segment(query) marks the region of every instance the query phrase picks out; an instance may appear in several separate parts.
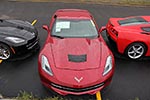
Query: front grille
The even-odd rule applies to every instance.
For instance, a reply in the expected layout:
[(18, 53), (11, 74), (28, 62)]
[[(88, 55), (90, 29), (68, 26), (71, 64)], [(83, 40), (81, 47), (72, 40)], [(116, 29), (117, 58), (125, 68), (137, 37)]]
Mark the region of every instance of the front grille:
[(27, 49), (32, 49), (37, 43), (38, 45), (38, 37), (34, 37), (33, 39), (29, 40), (27, 46), (26, 44)]
[(93, 86), (82, 88), (72, 88), (64, 86), (59, 85), (54, 83), (51, 83), (51, 86), (58, 89), (71, 92), (83, 92), (96, 89), (99, 88), (105, 84), (104, 82)]
[(35, 36), (35, 37), (29, 40), (28, 39), (28, 44), (33, 43), (35, 40), (36, 42), (37, 36)]

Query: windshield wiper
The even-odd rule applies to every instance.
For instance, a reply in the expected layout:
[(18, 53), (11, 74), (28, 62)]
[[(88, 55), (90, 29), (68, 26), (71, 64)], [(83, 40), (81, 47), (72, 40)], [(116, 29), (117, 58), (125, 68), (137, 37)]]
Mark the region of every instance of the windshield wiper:
[(51, 35), (52, 37), (56, 37), (62, 39), (64, 39), (64, 37), (56, 35)]

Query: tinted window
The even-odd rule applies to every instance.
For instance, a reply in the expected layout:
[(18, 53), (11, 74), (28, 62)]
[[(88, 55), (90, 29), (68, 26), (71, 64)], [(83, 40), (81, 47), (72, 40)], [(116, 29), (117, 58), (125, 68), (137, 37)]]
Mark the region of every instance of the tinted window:
[(148, 23), (146, 20), (141, 17), (133, 17), (135, 18), (130, 18), (123, 20), (118, 21), (119, 24), (123, 26), (128, 25), (137, 24), (141, 24)]
[(92, 20), (82, 20), (78, 19), (80, 20), (68, 19), (56, 19), (56, 20), (53, 27), (52, 32), (51, 36), (52, 34), (52, 36), (67, 37), (82, 37), (80, 38), (84, 37), (87, 38), (85, 37), (90, 38), (97, 37), (98, 35), (97, 30), (95, 26), (95, 25)]
[(150, 27), (142, 27), (141, 29), (146, 32), (150, 32)]

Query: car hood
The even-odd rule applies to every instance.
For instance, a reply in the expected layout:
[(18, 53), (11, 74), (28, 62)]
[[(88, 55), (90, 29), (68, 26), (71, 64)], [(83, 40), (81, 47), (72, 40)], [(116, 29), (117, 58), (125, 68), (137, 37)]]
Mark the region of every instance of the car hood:
[(10, 36), (14, 37), (18, 37), (23, 38), (29, 40), (27, 39), (31, 39), (37, 35), (37, 31), (30, 23), (26, 21), (16, 20), (0, 20), (0, 36), (5, 37), (10, 37), (8, 36), (12, 37)]
[(21, 30), (16, 28), (10, 27), (0, 27), (0, 30), (1, 34), (0, 35), (8, 37), (18, 37), (26, 39), (29, 39), (35, 37), (35, 33), (32, 33), (26, 30)]
[(54, 61), (56, 68), (66, 69), (75, 70), (81, 70), (97, 68), (100, 66), (101, 52), (101, 45), (99, 39), (94, 39), (88, 40), (84, 38), (66, 38), (62, 39), (53, 39), (53, 43), (54, 42), (51, 47), (52, 49), (52, 50)]

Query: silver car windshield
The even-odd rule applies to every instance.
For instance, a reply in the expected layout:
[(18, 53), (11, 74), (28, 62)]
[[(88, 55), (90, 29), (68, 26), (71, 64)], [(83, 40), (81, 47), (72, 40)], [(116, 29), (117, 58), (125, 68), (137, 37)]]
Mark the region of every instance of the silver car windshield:
[(93, 21), (89, 19), (83, 20), (79, 19), (75, 20), (77, 19), (56, 19), (56, 20), (52, 29), (52, 34), (51, 34), (52, 36), (61, 37), (66, 38), (64, 37), (75, 38), (93, 38), (98, 36), (98, 34), (97, 30)]

